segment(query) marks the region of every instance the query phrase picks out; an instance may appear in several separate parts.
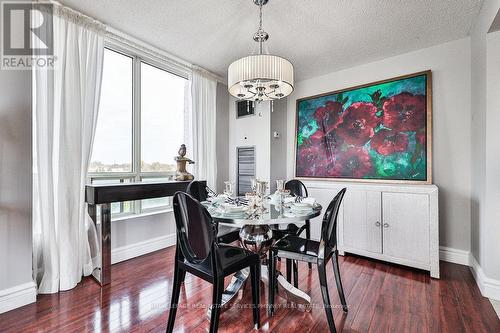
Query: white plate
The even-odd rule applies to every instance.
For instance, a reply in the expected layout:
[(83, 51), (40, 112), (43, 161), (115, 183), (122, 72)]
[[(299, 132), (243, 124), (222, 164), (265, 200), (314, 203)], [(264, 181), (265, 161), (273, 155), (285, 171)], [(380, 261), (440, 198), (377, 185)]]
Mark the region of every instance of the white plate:
[(297, 215), (298, 216), (310, 215), (308, 214), (312, 213), (312, 210), (311, 209), (305, 210), (297, 210), (292, 209), (291, 208), (290, 213)]
[(293, 207), (293, 205), (290, 209), (293, 211), (298, 211), (302, 212), (306, 211), (305, 212), (313, 210), (312, 209), (312, 207)]
[(231, 204), (224, 204), (220, 205), (222, 210), (226, 213), (241, 213), (247, 210), (249, 208), (246, 206), (239, 206)]
[(303, 202), (296, 202), (291, 204), (297, 208), (306, 208), (310, 209), (312, 206), (311, 204)]
[(245, 214), (244, 213), (234, 214), (230, 214), (224, 213), (220, 215), (220, 217), (227, 218), (244, 218), (245, 216)]
[(225, 196), (221, 195), (216, 197), (211, 197), (207, 198), (207, 200), (213, 203), (222, 203), (228, 198)]

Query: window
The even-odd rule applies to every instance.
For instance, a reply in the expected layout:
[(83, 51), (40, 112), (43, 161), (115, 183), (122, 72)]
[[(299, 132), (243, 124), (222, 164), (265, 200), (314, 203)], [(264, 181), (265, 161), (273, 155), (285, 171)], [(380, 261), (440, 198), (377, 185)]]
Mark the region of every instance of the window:
[[(165, 70), (149, 59), (130, 53), (106, 48), (104, 54), (103, 74), (100, 107), (91, 161), (89, 168), (89, 181), (93, 183), (115, 183), (168, 181), (174, 178), (176, 166), (174, 158), (180, 145), (184, 142), (184, 106), (186, 79)], [(170, 198), (157, 198), (140, 201), (116, 203), (112, 204), (112, 216), (119, 216), (166, 209), (170, 206)]]
[(104, 59), (103, 74), (99, 112), (92, 157), (88, 172), (99, 173), (132, 172), (132, 158), (133, 152), (132, 147), (133, 125), (132, 127), (133, 113), (133, 76), (132, 72), (133, 66), (133, 58), (110, 50), (106, 49), (104, 55)]
[(141, 63), (141, 153), (142, 159), (141, 170), (144, 172), (174, 172), (176, 168), (174, 157), (177, 156), (178, 149), (184, 140), (184, 99), (185, 79), (174, 75), (158, 68), (145, 63)]

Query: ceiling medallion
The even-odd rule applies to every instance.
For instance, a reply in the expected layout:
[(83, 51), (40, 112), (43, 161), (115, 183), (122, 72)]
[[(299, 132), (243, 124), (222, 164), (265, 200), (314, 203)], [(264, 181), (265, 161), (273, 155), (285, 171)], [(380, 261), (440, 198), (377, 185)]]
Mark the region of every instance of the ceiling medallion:
[(253, 37), (254, 42), (259, 43), (258, 54), (250, 55), (237, 60), (230, 65), (228, 69), (228, 90), (230, 94), (240, 100), (244, 100), (256, 102), (267, 101), (271, 101), (271, 110), (272, 108), (272, 101), (283, 98), (291, 94), (293, 90), (293, 83), (294, 71), (292, 63), (284, 58), (277, 56), (263, 53), (263, 43), (269, 39), (269, 34), (262, 29), (262, 8), (269, 0), (253, 0), (254, 3), (259, 6), (259, 28)]

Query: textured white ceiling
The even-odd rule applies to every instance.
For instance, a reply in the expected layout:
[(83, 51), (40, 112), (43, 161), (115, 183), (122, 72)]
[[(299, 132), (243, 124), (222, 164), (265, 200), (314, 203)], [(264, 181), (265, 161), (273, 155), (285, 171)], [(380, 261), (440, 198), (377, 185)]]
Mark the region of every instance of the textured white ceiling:
[[(270, 53), (286, 57), (295, 65), (296, 80), (300, 80), (418, 49), (467, 36), (483, 0), (271, 0), (264, 8), (264, 28), (271, 36), (268, 44)], [(233, 61), (252, 52), (254, 48), (252, 37), (258, 26), (257, 9), (252, 0), (83, 0), (61, 0), (60, 2), (98, 19), (104, 23), (193, 63), (224, 76), (228, 65)]]

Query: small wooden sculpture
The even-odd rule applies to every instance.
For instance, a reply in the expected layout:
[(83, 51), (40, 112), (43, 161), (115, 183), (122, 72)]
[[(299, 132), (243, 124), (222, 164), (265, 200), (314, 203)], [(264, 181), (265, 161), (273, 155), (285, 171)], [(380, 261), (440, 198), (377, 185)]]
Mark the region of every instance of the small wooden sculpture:
[(192, 164), (196, 163), (190, 159), (185, 157), (186, 153), (186, 148), (185, 144), (182, 144), (179, 149), (178, 153), (179, 155), (174, 158), (177, 164), (176, 176), (176, 180), (178, 181), (193, 180), (194, 176), (187, 171), (186, 168), (186, 163)]

